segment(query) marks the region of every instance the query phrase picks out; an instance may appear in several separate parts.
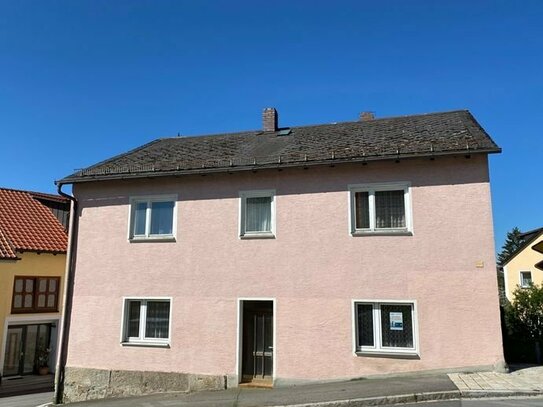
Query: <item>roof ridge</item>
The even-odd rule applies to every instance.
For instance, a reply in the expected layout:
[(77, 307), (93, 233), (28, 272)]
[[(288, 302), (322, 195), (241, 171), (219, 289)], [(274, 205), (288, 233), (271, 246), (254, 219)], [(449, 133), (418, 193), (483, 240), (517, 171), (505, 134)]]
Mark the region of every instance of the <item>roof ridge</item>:
[(462, 112), (470, 112), (466, 109), (456, 109), (458, 110), (445, 111), (425, 113), (412, 114), (408, 115), (402, 115), (382, 117), (374, 118), (370, 120), (365, 121), (357, 120), (352, 120), (335, 122), (329, 123), (313, 124), (297, 126), (292, 126), (287, 128), (300, 128), (313, 127), (326, 126), (346, 124), (353, 123), (361, 123), (368, 124), (379, 121), (392, 120), (392, 119), (409, 118), (424, 117), (428, 116), (446, 114)]
[[(309, 124), (305, 125), (283, 126), (278, 128), (277, 131), (284, 129), (295, 129), (311, 127), (329, 126), (353, 123), (369, 123), (394, 119), (424, 117), (428, 116), (446, 114), (464, 112), (471, 115), (471, 112), (467, 109), (457, 109), (455, 110), (413, 114), (382, 117), (372, 119), (367, 121), (353, 120), (341, 121), (329, 123)], [(266, 132), (260, 129), (256, 130), (250, 130), (230, 132), (223, 133), (201, 134), (185, 136), (181, 135), (182, 136), (161, 137), (154, 140), (155, 141), (178, 139), (200, 138), (205, 137), (212, 137), (223, 136), (252, 133), (256, 134), (261, 133), (271, 134), (275, 133), (274, 131)]]
[(5, 187), (1, 187), (0, 185), (0, 190), (11, 191), (15, 192), (19, 192), (31, 194), (35, 194), (48, 195), (54, 197), (59, 196), (57, 197), (62, 197), (59, 195), (36, 191), (19, 189), (15, 188)]
[(244, 130), (246, 131), (241, 131), (222, 133), (207, 134), (193, 135), (185, 136), (181, 135), (179, 136), (163, 137), (155, 139), (154, 141), (157, 141), (177, 139), (184, 140), (193, 138), (197, 138), (199, 139), (207, 137), (228, 136), (234, 135), (238, 135), (254, 133), (254, 134), (265, 133), (275, 133), (273, 132), (265, 132), (262, 130)]
[(538, 227), (540, 228), (535, 228), (531, 230), (529, 230), (525, 232), (521, 232), (520, 236), (524, 236), (529, 235), (534, 233), (538, 233), (542, 231), (543, 231), (543, 227)]
[(36, 191), (19, 189), (6, 187), (0, 187), (0, 190), (20, 193), (24, 193), (30, 195), (34, 199), (40, 199), (40, 198), (53, 200), (59, 202), (68, 202), (68, 199), (60, 195)]

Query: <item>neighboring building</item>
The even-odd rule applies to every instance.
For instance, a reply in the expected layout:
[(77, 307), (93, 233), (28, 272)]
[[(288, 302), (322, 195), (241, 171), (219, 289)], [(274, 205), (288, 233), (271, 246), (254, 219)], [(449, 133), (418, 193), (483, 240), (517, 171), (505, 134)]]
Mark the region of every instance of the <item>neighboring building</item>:
[(520, 236), (524, 243), (503, 265), (505, 288), (506, 297), (509, 301), (513, 301), (513, 293), (518, 287), (525, 288), (533, 283), (539, 285), (543, 283), (543, 227), (521, 234)]
[(262, 130), (200, 137), (177, 137), (160, 139), (66, 177), (59, 184), (71, 184), (79, 207), (76, 217), (78, 231), (72, 316), (65, 382), (65, 401), (167, 390), (236, 387), (241, 383), (276, 385), (344, 379), (383, 374), (436, 370), (490, 369), (503, 363), (487, 155), (501, 151), (467, 110), (382, 119), (364, 113), (360, 121), (279, 129), (276, 109), (264, 109)]
[(66, 229), (68, 220), (69, 201), (60, 196), (27, 191), (0, 188), (0, 376), (5, 377), (37, 373), (39, 352), (45, 349), (51, 349), (48, 364), (50, 370), (54, 371), (64, 278), (66, 263), (67, 235)]

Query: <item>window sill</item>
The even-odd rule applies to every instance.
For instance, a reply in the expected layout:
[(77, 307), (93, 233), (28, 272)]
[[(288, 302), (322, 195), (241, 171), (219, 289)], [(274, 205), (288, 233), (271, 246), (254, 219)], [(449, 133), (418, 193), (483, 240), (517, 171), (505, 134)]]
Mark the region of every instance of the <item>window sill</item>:
[(419, 354), (415, 351), (410, 352), (408, 351), (395, 352), (393, 351), (381, 351), (359, 350), (355, 352), (356, 356), (363, 357), (375, 357), (388, 358), (411, 359), (420, 359)]
[(240, 234), (240, 239), (275, 239), (275, 235), (273, 233), (269, 232), (263, 232), (261, 233), (248, 233), (241, 235)]
[(168, 343), (162, 342), (145, 342), (141, 341), (143, 342), (121, 342), (121, 346), (126, 347), (124, 346), (131, 347), (153, 347), (166, 348), (170, 348), (170, 345), (168, 341)]
[(369, 236), (413, 236), (413, 232), (406, 230), (401, 230), (393, 231), (395, 230), (385, 231), (386, 230), (380, 231), (363, 231), (359, 230), (357, 231), (351, 232), (352, 237)]
[(166, 236), (146, 237), (135, 237), (129, 238), (129, 242), (131, 243), (135, 243), (148, 242), (146, 243), (153, 242), (175, 242), (176, 238), (175, 237), (170, 235), (171, 236)]

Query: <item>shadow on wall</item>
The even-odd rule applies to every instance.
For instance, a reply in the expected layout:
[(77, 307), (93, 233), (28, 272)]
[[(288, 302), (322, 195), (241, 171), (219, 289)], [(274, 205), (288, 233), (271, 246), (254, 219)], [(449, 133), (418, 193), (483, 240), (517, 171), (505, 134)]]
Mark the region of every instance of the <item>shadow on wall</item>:
[(489, 181), (487, 159), (484, 155), (473, 155), (469, 159), (463, 156), (443, 157), (432, 160), (425, 158), (403, 160), (397, 163), (390, 161), (371, 162), (366, 165), (360, 164), (344, 164), (329, 166), (301, 168), (271, 169), (253, 171), (199, 175), (185, 175), (177, 177), (164, 177), (118, 180), (82, 183), (74, 185), (74, 194), (80, 201), (81, 207), (93, 207), (123, 205), (127, 204), (130, 195), (178, 194), (180, 201), (204, 200), (238, 198), (240, 190), (275, 189), (278, 196), (347, 191), (348, 184), (357, 184), (402, 181), (409, 181), (413, 187), (442, 186), (476, 183), (485, 183)]

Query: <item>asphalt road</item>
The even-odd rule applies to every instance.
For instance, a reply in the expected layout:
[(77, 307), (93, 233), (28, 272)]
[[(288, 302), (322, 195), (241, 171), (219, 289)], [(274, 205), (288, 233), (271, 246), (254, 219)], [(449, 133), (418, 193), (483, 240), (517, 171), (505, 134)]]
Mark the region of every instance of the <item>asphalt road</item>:
[(46, 393), (41, 393), (8, 397), (0, 398), (0, 407), (36, 407), (41, 405), (47, 403), (51, 402), (53, 398), (53, 392), (48, 392)]
[[(427, 402), (415, 404), (407, 404), (395, 405), (398, 407), (494, 407), (543, 407), (543, 397), (535, 397), (531, 398), (519, 398), (497, 399), (473, 400)], [(52, 393), (42, 393), (38, 394), (10, 397), (0, 399), (0, 407), (36, 407), (48, 402), (52, 399)], [(137, 401), (133, 399), (126, 404), (118, 402), (121, 400), (96, 400), (92, 402), (92, 406), (113, 407), (120, 405), (125, 405), (151, 407), (158, 407), (182, 405), (173, 400), (141, 400)], [(215, 405), (212, 403), (205, 403), (201, 405), (210, 406)], [(76, 407), (81, 404), (77, 403), (72, 405)], [(229, 403), (226, 405), (235, 405)]]
[(519, 398), (497, 399), (475, 400), (448, 401), (436, 402), (430, 402), (414, 404), (403, 404), (397, 406), (410, 407), (543, 407), (543, 398)]

